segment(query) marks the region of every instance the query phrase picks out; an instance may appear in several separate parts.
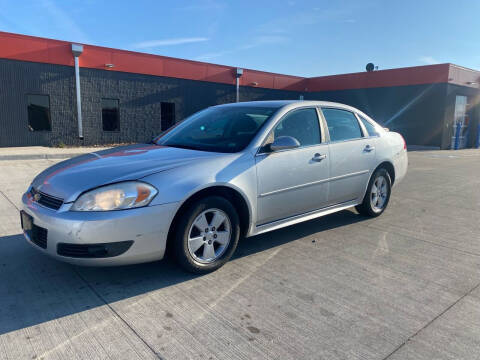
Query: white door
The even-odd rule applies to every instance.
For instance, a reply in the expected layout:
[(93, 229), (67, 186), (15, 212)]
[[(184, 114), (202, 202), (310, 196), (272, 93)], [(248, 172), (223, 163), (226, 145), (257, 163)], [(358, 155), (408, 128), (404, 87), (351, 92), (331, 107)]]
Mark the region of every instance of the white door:
[(329, 197), (328, 201), (329, 205), (333, 205), (356, 200), (360, 201), (364, 194), (372, 170), (375, 165), (375, 153), (376, 137), (369, 137), (363, 131), (356, 116), (351, 112), (346, 110), (333, 108), (321, 108), (328, 128), (330, 140), (329, 148), (330, 160), (330, 180)]
[(257, 179), (258, 185), (257, 216), (257, 226), (294, 216), (326, 206), (328, 199), (329, 157), (327, 144), (322, 144), (320, 126), (316, 108), (304, 108), (291, 111), (281, 119), (267, 139), (267, 143), (271, 143), (278, 136), (292, 136), (300, 142), (300, 148), (274, 152), (266, 152), (256, 156)]

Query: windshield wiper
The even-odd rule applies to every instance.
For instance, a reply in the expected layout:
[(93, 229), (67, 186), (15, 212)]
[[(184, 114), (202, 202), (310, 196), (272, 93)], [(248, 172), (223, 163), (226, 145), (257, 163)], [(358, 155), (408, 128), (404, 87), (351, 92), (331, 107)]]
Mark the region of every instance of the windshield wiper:
[(181, 144), (163, 144), (164, 146), (171, 147), (186, 149), (195, 150), (199, 150), (199, 149), (193, 146)]

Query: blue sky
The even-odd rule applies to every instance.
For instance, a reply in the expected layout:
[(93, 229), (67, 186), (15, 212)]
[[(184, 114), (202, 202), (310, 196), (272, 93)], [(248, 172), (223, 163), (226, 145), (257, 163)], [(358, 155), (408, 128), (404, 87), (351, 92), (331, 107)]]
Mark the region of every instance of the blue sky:
[(0, 30), (4, 31), (92, 44), (163, 55), (302, 76), (314, 76), (363, 71), (367, 62), (374, 62), (380, 69), (448, 62), (480, 70), (480, 0), (434, 1), (428, 0), (303, 1), (296, 0), (256, 1), (199, 0), (193, 1), (122, 1), (24, 0), (18, 1), (0, 0)]

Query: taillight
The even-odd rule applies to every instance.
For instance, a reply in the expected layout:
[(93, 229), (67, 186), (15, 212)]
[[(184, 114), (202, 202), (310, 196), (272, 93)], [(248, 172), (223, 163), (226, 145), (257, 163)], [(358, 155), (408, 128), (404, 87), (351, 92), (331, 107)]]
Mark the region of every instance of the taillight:
[(403, 147), (404, 150), (407, 150), (407, 145), (405, 140), (403, 136), (401, 135), (400, 135), (403, 141), (404, 146)]

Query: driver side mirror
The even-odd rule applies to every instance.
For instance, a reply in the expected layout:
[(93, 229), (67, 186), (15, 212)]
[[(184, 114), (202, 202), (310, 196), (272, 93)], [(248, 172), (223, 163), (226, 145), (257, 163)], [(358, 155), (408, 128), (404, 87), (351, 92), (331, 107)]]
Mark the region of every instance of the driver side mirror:
[(270, 149), (271, 151), (275, 151), (286, 150), (300, 147), (300, 143), (299, 142), (296, 138), (289, 136), (281, 136), (277, 138), (276, 138), (273, 143), (270, 144)]

